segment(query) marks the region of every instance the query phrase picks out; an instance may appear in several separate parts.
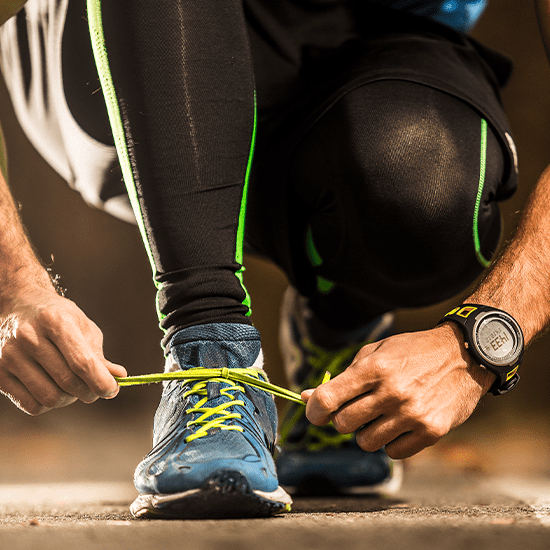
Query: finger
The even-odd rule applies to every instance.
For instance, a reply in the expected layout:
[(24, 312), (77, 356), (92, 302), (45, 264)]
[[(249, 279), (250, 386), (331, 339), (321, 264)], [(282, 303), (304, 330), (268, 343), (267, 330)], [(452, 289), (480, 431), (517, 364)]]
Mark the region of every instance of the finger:
[(364, 450), (370, 452), (374, 452), (391, 443), (396, 440), (404, 434), (409, 432), (410, 428), (404, 423), (402, 419), (390, 418), (382, 415), (371, 422), (357, 432), (356, 437), (357, 444)]
[(67, 362), (71, 370), (82, 379), (93, 393), (101, 397), (107, 398), (114, 397), (119, 392), (119, 387), (106, 365), (111, 363), (104, 358), (102, 353), (98, 354), (86, 340), (80, 330), (76, 330), (73, 325), (64, 321), (64, 323), (49, 327), (48, 334), (52, 342), (59, 350)]
[(14, 405), (27, 414), (34, 416), (45, 413), (51, 409), (38, 402), (21, 382), (15, 378), (10, 376), (2, 379), (0, 382), (0, 392), (9, 399)]
[(365, 425), (380, 417), (384, 411), (383, 403), (377, 395), (372, 393), (368, 393), (350, 401), (333, 414), (331, 418), (336, 429), (341, 433), (351, 433), (356, 431)]
[(43, 368), (31, 358), (26, 358), (17, 362), (17, 372), (12, 372), (12, 376), (16, 377), (27, 389), (32, 396), (42, 405), (51, 409), (64, 407), (75, 402), (77, 398), (62, 390)]
[[(23, 386), (26, 390), (40, 405), (49, 409), (57, 408), (77, 399), (65, 393), (42, 368), (37, 362), (26, 354), (26, 352), (12, 346), (6, 346), (2, 351), (1, 364), (2, 372), (2, 379), (7, 380), (13, 385), (17, 387)], [(3, 390), (5, 386), (0, 386)], [(19, 399), (19, 395), (14, 396)]]
[(414, 455), (426, 448), (435, 444), (440, 438), (429, 438), (421, 436), (422, 435), (414, 431), (403, 434), (387, 444), (385, 448), (386, 452), (391, 458), (398, 459), (403, 459)]
[(103, 351), (103, 333), (94, 322), (85, 317), (80, 326), (84, 337), (96, 354), (103, 362), (109, 372), (115, 377), (121, 377), (123, 378), (128, 376), (126, 369), (122, 366), (111, 362), (104, 358)]
[(113, 363), (104, 358), (103, 349), (103, 333), (95, 323), (87, 318), (84, 318), (80, 326), (84, 337), (96, 354), (103, 362), (106, 367), (113, 376), (120, 377), (127, 377), (127, 371), (123, 366)]
[(343, 405), (361, 395), (365, 394), (375, 386), (376, 382), (375, 380), (370, 381), (366, 376), (358, 376), (356, 369), (348, 368), (348, 369), (328, 382), (317, 387), (309, 398), (306, 409), (306, 415), (310, 422), (316, 425), (323, 425), (329, 422), (332, 414), (340, 409)]
[(93, 393), (82, 379), (73, 372), (56, 346), (46, 339), (40, 339), (39, 344), (36, 349), (32, 350), (33, 358), (64, 392), (86, 403), (91, 403), (97, 400), (99, 396)]
[[(315, 389), (307, 389), (302, 392), (301, 397), (302, 400), (307, 403), (307, 402), (313, 393)], [(325, 373), (321, 382), (321, 384), (325, 384), (327, 382), (331, 379), (331, 373), (328, 371)]]

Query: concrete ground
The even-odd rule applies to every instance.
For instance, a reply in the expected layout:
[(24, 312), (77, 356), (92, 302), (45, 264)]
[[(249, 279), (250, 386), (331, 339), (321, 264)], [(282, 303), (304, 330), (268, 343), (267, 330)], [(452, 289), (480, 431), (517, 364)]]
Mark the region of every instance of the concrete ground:
[[(152, 418), (160, 390), (159, 386), (125, 390), (117, 400), (100, 402), (91, 407), (80, 404), (34, 418), (0, 407), (0, 550), (136, 550), (141, 548), (211, 550), (291, 550), (298, 549), (363, 550), (438, 549), (460, 550), (550, 550), (550, 434), (546, 417), (522, 417), (516, 425), (508, 416), (486, 415), (491, 399), (479, 409), (477, 417), (433, 447), (406, 461), (403, 490), (391, 497), (296, 498), (292, 512), (275, 518), (250, 520), (154, 521), (132, 519), (128, 507), (137, 494), (131, 482), (134, 467), (150, 448)], [(117, 413), (121, 400), (139, 404), (140, 415)]]
[(502, 550), (521, 548), (527, 550), (548, 550), (550, 546), (550, 478), (504, 477), (434, 467), (429, 463), (408, 469), (403, 489), (393, 497), (360, 496), (335, 498), (296, 498), (291, 513), (268, 519), (238, 520), (165, 521), (134, 520), (127, 508), (135, 495), (135, 488), (128, 482), (106, 482), (8, 484), (0, 485), (0, 549), (31, 550), (90, 549), (191, 548), (199, 550), (316, 549), (424, 549), (428, 548)]

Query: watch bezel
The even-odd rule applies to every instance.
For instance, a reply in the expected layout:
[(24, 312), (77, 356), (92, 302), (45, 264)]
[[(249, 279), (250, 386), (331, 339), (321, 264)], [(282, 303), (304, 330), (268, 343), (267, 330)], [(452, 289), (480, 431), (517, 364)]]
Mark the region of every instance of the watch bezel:
[[(466, 347), (469, 353), (480, 365), (496, 375), (496, 380), (488, 391), (494, 395), (504, 395), (517, 385), (520, 378), (518, 371), (524, 356), (524, 340), (523, 333), (519, 324), (513, 317), (504, 311), (490, 306), (470, 303), (463, 303), (462, 305), (451, 310), (440, 320), (438, 324), (449, 321), (458, 325), (463, 333)], [(478, 326), (489, 317), (497, 317), (509, 324), (515, 334), (516, 344), (513, 351), (506, 355), (506, 361), (502, 360), (495, 362), (478, 346)]]
[[(503, 368), (514, 367), (521, 356), (524, 345), (522, 332), (517, 322), (510, 316), (504, 312), (490, 311), (482, 311), (476, 315), (472, 329), (473, 342), (472, 343), (478, 355), (484, 359), (483, 363), (489, 363), (490, 366), (496, 368)], [(506, 326), (514, 339), (514, 346), (512, 350), (502, 358), (497, 360), (487, 354), (481, 347), (479, 342), (480, 340), (479, 333), (483, 326), (494, 320), (498, 320)]]

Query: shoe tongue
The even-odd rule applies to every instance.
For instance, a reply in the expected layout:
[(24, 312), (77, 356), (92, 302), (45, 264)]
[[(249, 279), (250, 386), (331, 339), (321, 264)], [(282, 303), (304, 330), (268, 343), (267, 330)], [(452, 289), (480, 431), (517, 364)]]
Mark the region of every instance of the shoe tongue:
[[(175, 334), (170, 344), (170, 361), (167, 360), (167, 371), (184, 370), (194, 368), (248, 368), (253, 365), (260, 354), (261, 348), (261, 339), (259, 333), (254, 327), (247, 325), (217, 323), (219, 324), (201, 325), (184, 329)], [(222, 382), (207, 382), (206, 387), (209, 408), (229, 401), (231, 397), (220, 392), (224, 388), (234, 384), (228, 379), (227, 384)]]
[(261, 339), (259, 333), (254, 327), (247, 325), (223, 323), (216, 323), (196, 326), (181, 330), (175, 334), (170, 343), (171, 355), (183, 371), (194, 367), (211, 368), (215, 367), (222, 368), (246, 368), (252, 366), (259, 354), (261, 346)]
[(206, 386), (207, 388), (207, 397), (208, 401), (210, 401), (219, 398), (221, 395), (220, 389), (221, 391), (220, 383), (218, 382), (208, 382)]
[(235, 397), (235, 392), (230, 392), (230, 395), (222, 394), (221, 391), (223, 388), (232, 385), (229, 380), (227, 384), (223, 382), (219, 381), (208, 381), (206, 385), (206, 393), (207, 401), (204, 406), (207, 407), (213, 408), (229, 401), (232, 401), (231, 396)]
[(192, 368), (246, 368), (251, 366), (258, 354), (254, 349), (252, 353), (244, 353), (240, 350), (236, 351), (220, 345), (209, 343), (212, 345), (206, 346), (192, 346), (188, 345), (180, 347), (176, 347), (173, 353), (176, 357), (176, 361), (182, 370), (186, 370)]

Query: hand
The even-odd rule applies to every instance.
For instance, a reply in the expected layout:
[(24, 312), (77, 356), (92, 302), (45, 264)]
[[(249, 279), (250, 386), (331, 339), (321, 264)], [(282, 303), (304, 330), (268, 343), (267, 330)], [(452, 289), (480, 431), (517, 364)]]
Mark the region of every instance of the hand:
[(495, 379), (495, 375), (475, 364), (466, 351), (463, 338), (458, 328), (448, 322), (433, 330), (398, 335), (363, 347), (350, 366), (341, 374), (318, 388), (302, 391), (302, 399), (307, 402), (306, 416), (314, 425), (323, 425), (331, 421), (340, 433), (351, 433), (357, 431), (356, 438), (361, 449), (372, 452), (384, 447), (388, 455), (396, 459), (406, 458), (435, 443), (453, 428), (463, 423), (472, 413), (481, 397), (488, 391)]
[(55, 408), (61, 408), (79, 400), (89, 404), (100, 398), (111, 398), (117, 395), (119, 388), (114, 376), (125, 377), (126, 372), (124, 368), (105, 359), (102, 348), (103, 338), (101, 331), (72, 301), (58, 295), (53, 288), (34, 286), (22, 293), (15, 293), (7, 309), (9, 314), (0, 319), (0, 391), (22, 410), (31, 415), (37, 415)]

